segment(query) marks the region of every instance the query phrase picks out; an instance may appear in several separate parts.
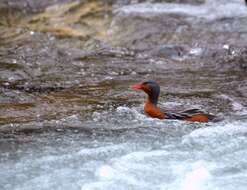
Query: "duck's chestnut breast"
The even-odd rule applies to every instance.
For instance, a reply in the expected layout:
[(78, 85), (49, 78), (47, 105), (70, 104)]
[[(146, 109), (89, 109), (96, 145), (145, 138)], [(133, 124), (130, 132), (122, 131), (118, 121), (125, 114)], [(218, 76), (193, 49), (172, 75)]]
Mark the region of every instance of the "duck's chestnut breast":
[(165, 119), (165, 114), (155, 105), (148, 101), (147, 101), (144, 107), (144, 110), (146, 114), (153, 118), (164, 119)]

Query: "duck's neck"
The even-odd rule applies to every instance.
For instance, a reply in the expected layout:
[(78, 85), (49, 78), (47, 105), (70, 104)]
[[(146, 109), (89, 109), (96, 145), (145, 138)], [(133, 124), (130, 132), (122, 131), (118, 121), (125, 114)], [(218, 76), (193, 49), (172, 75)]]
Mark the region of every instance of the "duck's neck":
[(148, 99), (147, 102), (148, 102), (155, 105), (156, 106), (157, 106), (158, 100), (158, 96), (154, 96), (148, 95)]

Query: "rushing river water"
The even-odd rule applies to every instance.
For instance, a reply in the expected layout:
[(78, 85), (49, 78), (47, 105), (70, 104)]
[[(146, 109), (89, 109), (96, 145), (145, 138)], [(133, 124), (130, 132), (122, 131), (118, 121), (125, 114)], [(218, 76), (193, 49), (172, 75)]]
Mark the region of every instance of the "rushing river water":
[[(247, 9), (244, 0), (210, 0), (160, 1), (75, 1), (71, 0), (38, 2), (22, 0), (0, 1), (0, 186), (0, 190), (30, 190), (34, 189), (75, 190), (153, 189), (172, 190), (245, 190), (247, 185)], [(128, 89), (129, 85), (142, 82), (148, 79), (157, 80), (161, 86), (160, 104), (165, 107), (185, 107), (202, 108), (223, 118), (221, 122), (204, 124), (170, 120), (164, 121), (146, 117), (143, 113), (144, 94)]]

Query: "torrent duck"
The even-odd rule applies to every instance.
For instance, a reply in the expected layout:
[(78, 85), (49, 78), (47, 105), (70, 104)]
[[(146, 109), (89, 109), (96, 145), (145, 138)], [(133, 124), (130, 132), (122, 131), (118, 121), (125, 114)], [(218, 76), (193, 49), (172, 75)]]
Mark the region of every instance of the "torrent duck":
[(149, 116), (153, 118), (164, 119), (169, 119), (184, 120), (194, 122), (206, 122), (213, 121), (216, 117), (213, 115), (204, 112), (204, 111), (197, 109), (190, 109), (182, 111), (173, 112), (169, 111), (166, 111), (157, 105), (160, 92), (160, 86), (154, 81), (146, 81), (139, 85), (136, 85), (130, 86), (130, 88), (139, 90), (143, 90), (148, 96), (148, 98), (145, 104), (144, 109), (145, 113)]

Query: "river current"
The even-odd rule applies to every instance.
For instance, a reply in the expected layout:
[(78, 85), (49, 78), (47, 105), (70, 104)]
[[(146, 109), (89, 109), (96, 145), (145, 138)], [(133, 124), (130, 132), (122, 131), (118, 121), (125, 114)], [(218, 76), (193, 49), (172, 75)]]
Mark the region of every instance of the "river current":
[[(63, 1), (62, 5), (54, 1), (41, 5), (33, 3), (26, 7), (33, 11), (23, 13), (21, 4), (15, 1), (7, 5), (8, 9), (2, 8), (1, 20), (0, 67), (0, 190), (7, 190), (123, 190), (128, 189), (137, 190), (245, 190), (247, 185), (247, 45), (247, 8), (243, 0), (193, 1), (168, 2), (162, 1), (114, 1), (110, 2), (106, 1)], [(129, 85), (140, 83), (148, 79), (157, 80), (161, 86), (160, 104), (164, 107), (189, 107), (204, 109), (221, 117), (222, 121), (214, 123), (192, 123), (184, 121), (150, 119), (143, 113), (144, 93), (130, 90)]]

